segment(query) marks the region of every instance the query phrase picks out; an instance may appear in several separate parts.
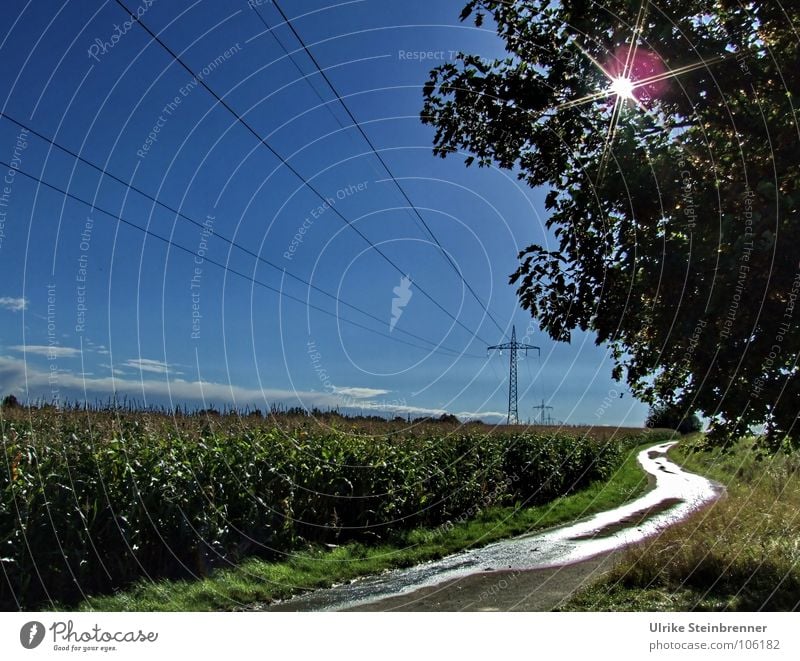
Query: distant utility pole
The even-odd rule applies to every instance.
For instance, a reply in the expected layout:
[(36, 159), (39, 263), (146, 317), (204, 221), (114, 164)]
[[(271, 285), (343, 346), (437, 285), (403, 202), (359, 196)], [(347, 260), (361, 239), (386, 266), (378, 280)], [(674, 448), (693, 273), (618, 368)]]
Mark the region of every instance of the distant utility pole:
[(547, 406), (544, 404), (544, 400), (542, 400), (541, 404), (531, 407), (535, 410), (540, 411), (540, 424), (544, 425), (552, 423), (552, 417), (546, 414), (547, 409), (553, 410), (553, 406)]
[(510, 367), (509, 378), (508, 413), (507, 424), (519, 424), (517, 397), (517, 350), (524, 350), (526, 357), (528, 349), (534, 349), (540, 352), (540, 348), (536, 346), (516, 342), (516, 337), (515, 326), (512, 326), (512, 333), (511, 342), (488, 347), (486, 351), (499, 350), (501, 354), (503, 350), (509, 350), (510, 356), (509, 363)]

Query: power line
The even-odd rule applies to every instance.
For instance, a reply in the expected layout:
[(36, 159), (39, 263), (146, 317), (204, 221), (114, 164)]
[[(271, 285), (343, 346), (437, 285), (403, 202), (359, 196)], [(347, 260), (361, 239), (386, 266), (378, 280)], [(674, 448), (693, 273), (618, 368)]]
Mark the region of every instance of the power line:
[[(192, 69), (149, 28), (141, 18), (135, 22), (143, 29), (184, 69), (234, 117), (293, 174), (324, 203), (328, 203), (325, 196), (315, 187), (275, 149), (242, 117), (200, 77), (195, 74)], [(333, 206), (331, 210), (348, 226), (353, 230), (402, 276), (406, 276), (406, 272), (402, 269), (341, 213), (337, 207)], [(429, 294), (422, 286), (417, 283), (416, 288), (437, 307), (472, 336), (482, 341), (480, 337), (470, 329)], [(114, 0), (129, 15), (130, 11), (121, 0)]]
[[(0, 116), (29, 132), (99, 172), (102, 176), (106, 176), (164, 208), (202, 230), (207, 229), (203, 224), (114, 174), (106, 169), (81, 156), (72, 150), (59, 144), (50, 138), (15, 119), (6, 113), (0, 110)], [(383, 319), (348, 302), (282, 267), (275, 264), (253, 251), (214, 231), (213, 235), (229, 245), (238, 249), (259, 261), (339, 303), (380, 323), (384, 323)], [(437, 343), (404, 329), (397, 329), (397, 331), (418, 340), (437, 346)], [(446, 351), (461, 354), (461, 352), (447, 347), (442, 347)], [(462, 354), (477, 357), (481, 356), (469, 354)], [(46, 182), (41, 182), (49, 186)]]
[[(307, 83), (308, 87), (312, 90), (319, 101), (321, 106), (325, 108), (330, 116), (334, 119), (338, 126), (344, 131), (348, 128), (334, 112), (331, 107), (330, 102), (325, 99), (315, 85), (312, 84), (310, 76), (304, 72), (297, 62), (293, 55), (294, 51), (289, 50), (263, 16), (257, 6), (254, 4), (251, 6), (257, 17), (268, 32), (279, 46), (300, 76), (300, 79)], [(351, 133), (345, 133), (355, 146), (355, 141)], [(382, 174), (374, 164), (372, 166), (377, 175), (382, 176)]]
[(325, 100), (320, 92), (311, 82), (308, 75), (302, 70), (289, 50), (280, 39), (261, 14), (256, 5), (251, 5), (253, 10), (260, 21), (266, 29), (283, 51), (303, 80), (307, 82), (310, 89), (312, 90), (323, 106), (342, 129), (346, 129), (346, 127), (340, 119), (332, 110), (329, 103)]
[[(399, 182), (378, 150), (335, 87), (324, 70), (280, 6), (277, 0), (273, 0), (272, 3), (280, 14), (283, 19), (345, 111), (355, 127), (363, 137), (417, 218), (438, 247), (441, 253), (490, 319), (502, 334), (507, 337), (507, 332), (503, 329), (471, 286), (445, 250), (418, 209), (413, 203), (403, 187)], [(253, 8), (267, 28), (270, 29), (255, 6)]]
[[(433, 349), (415, 344), (387, 334), (336, 314), (270, 285), (220, 262), (204, 256), (203, 260), (228, 272), (295, 302), (349, 324), (370, 332), (425, 351), (443, 353), (459, 356), (480, 357), (440, 346), (436, 347), (436, 342), (403, 331), (407, 334), (434, 345)], [(196, 251), (175, 242), (170, 239), (130, 221), (121, 216), (99, 206), (23, 170), (15, 167), (16, 173), (36, 182), (86, 206), (114, 219), (153, 238), (192, 256), (196, 256)], [(11, 168), (10, 164), (0, 159), (0, 166)], [(336, 298), (337, 301), (344, 304), (340, 299)]]

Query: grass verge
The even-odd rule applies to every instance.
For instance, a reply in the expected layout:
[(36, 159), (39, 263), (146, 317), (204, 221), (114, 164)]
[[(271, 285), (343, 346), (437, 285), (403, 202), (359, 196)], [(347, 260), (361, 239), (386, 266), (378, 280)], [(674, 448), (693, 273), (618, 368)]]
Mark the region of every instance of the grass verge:
[(513, 536), (558, 525), (620, 505), (640, 495), (648, 488), (647, 478), (636, 460), (637, 453), (652, 442), (630, 451), (610, 481), (596, 482), (578, 492), (535, 507), (494, 507), (483, 510), (470, 520), (450, 522), (437, 528), (417, 529), (398, 536), (391, 545), (370, 546), (354, 543), (332, 549), (314, 548), (292, 555), (282, 562), (267, 562), (256, 559), (246, 561), (234, 568), (217, 570), (210, 577), (195, 581), (178, 581), (140, 582), (129, 589), (114, 595), (89, 598), (80, 605), (80, 610), (123, 611), (205, 611), (250, 609), (309, 590), (327, 587), (365, 575), (416, 564)]
[(776, 611), (797, 610), (800, 605), (800, 454), (780, 454), (770, 457), (759, 457), (751, 440), (742, 440), (731, 451), (705, 450), (698, 444), (683, 443), (672, 450), (671, 457), (689, 470), (703, 474), (726, 485), (727, 495), (680, 524), (669, 528), (652, 540), (627, 552), (617, 566), (601, 581), (578, 593), (562, 610), (583, 611)]

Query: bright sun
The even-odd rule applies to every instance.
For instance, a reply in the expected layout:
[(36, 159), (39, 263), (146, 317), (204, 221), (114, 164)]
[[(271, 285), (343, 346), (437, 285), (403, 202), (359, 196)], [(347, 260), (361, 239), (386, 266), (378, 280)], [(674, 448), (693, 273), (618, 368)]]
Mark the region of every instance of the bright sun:
[(613, 93), (624, 99), (633, 99), (634, 97), (633, 90), (634, 92), (634, 85), (631, 79), (621, 76), (612, 80), (610, 88)]

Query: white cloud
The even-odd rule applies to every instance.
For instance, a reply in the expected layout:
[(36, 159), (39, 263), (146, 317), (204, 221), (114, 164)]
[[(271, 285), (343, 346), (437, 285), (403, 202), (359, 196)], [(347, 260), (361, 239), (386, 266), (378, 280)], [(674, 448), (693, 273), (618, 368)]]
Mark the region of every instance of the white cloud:
[(164, 362), (152, 359), (139, 358), (137, 359), (130, 359), (121, 364), (122, 367), (130, 367), (145, 372), (165, 374), (169, 371), (170, 372), (179, 374), (181, 372), (176, 372), (170, 365)]
[(112, 393), (127, 394), (138, 397), (167, 399), (171, 402), (196, 401), (219, 404), (230, 403), (236, 406), (255, 404), (262, 406), (278, 402), (287, 402), (291, 405), (303, 405), (309, 407), (333, 407), (342, 405), (342, 398), (338, 395), (322, 392), (297, 391), (273, 388), (264, 390), (208, 381), (190, 381), (183, 379), (146, 378), (84, 377), (78, 373), (58, 371), (57, 383), (51, 383), (49, 370), (35, 368), (21, 359), (0, 356), (0, 392), (8, 391), (26, 384), (32, 397), (40, 395), (42, 390), (56, 386), (62, 391), (73, 390), (79, 393), (87, 392), (107, 395)]
[(107, 355), (110, 353), (105, 345), (101, 344), (97, 344), (90, 339), (91, 338), (86, 338), (84, 342), (85, 346), (96, 353), (103, 355)]
[(15, 358), (0, 356), (0, 392), (10, 392), (16, 390), (25, 385), (25, 362)]
[(26, 310), (28, 306), (28, 300), (23, 297), (19, 298), (9, 297), (0, 297), (0, 306), (13, 311), (17, 311)]
[(17, 345), (9, 347), (13, 351), (44, 356), (50, 358), (70, 358), (80, 355), (79, 349), (69, 347), (41, 345)]
[(112, 368), (112, 366), (106, 363), (99, 363), (99, 367), (117, 376), (124, 377), (130, 374), (121, 369), (116, 368)]
[(367, 399), (387, 394), (392, 391), (386, 390), (361, 387), (338, 387), (334, 386), (333, 390), (335, 394), (358, 399)]
[[(352, 404), (352, 408), (361, 408), (368, 410), (380, 411), (397, 415), (404, 415), (408, 414), (416, 416), (439, 417), (444, 414), (449, 414), (451, 411), (439, 408), (429, 408), (418, 406), (414, 406), (402, 403), (384, 402), (366, 402), (362, 403)], [(507, 418), (507, 413), (502, 412), (486, 411), (479, 412), (469, 411), (461, 411), (454, 414), (461, 420), (492, 418), (503, 419)]]
[[(73, 390), (80, 399), (84, 392), (101, 395), (126, 394), (134, 397), (167, 400), (172, 404), (189, 401), (215, 405), (232, 404), (235, 408), (250, 405), (265, 407), (275, 403), (282, 403), (292, 406), (302, 405), (308, 408), (349, 408), (388, 414), (437, 417), (450, 412), (443, 409), (409, 405), (402, 400), (386, 401), (354, 400), (343, 396), (342, 392), (298, 391), (278, 388), (258, 389), (210, 381), (191, 381), (179, 378), (129, 378), (102, 377), (59, 370), (56, 384), (51, 383), (49, 370), (36, 368), (20, 359), (0, 356), (0, 392), (20, 391), (27, 383), (29, 395), (34, 398), (48, 392), (54, 385), (62, 392), (62, 398), (69, 398), (67, 391)], [(455, 414), (462, 420), (479, 418), (503, 420), (507, 414), (493, 411), (477, 412), (462, 411)], [(342, 388), (338, 390), (368, 391), (384, 394), (390, 391), (355, 388)]]
[(499, 421), (503, 421), (507, 419), (507, 412), (498, 412), (488, 411), (486, 412), (459, 412), (455, 414), (459, 419), (463, 421), (477, 419), (482, 419), (491, 418), (496, 419)]

